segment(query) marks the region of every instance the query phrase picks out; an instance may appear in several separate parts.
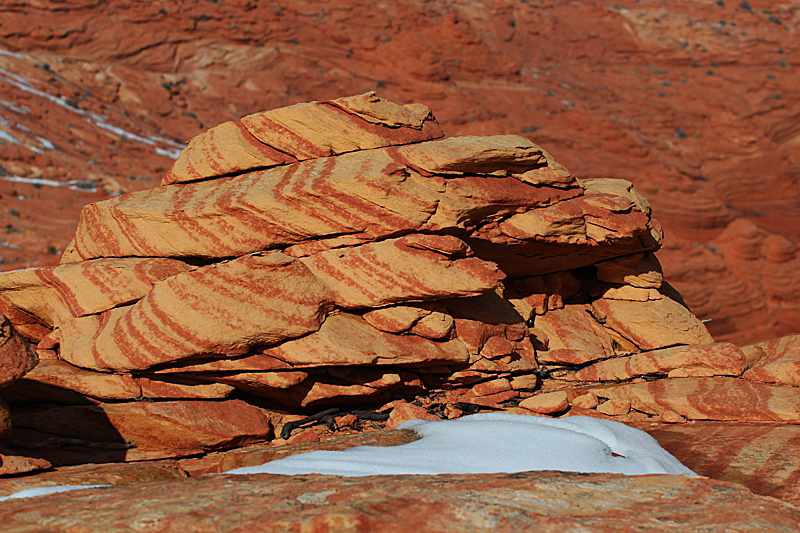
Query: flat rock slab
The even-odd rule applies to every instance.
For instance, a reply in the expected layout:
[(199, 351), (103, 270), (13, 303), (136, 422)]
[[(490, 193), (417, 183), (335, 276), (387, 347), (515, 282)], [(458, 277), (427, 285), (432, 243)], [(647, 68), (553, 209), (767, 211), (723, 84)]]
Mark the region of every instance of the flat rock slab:
[(696, 477), (658, 475), (626, 477), (621, 475), (544, 472), (508, 474), (417, 476), (392, 476), (353, 478), (330, 476), (225, 475), (86, 490), (0, 503), (0, 516), (6, 533), (40, 531), (80, 533), (97, 531), (110, 532), (153, 528), (161, 532), (306, 531), (341, 531), (406, 532), (410, 530), (448, 532), (487, 531), (535, 531), (561, 533), (565, 531), (620, 532), (674, 531), (678, 523), (683, 531), (794, 531), (800, 520), (800, 509), (774, 499), (754, 495), (739, 485)]
[(18, 476), (0, 479), (0, 498), (17, 492), (29, 489), (73, 485), (124, 485), (188, 477), (180, 468), (177, 461), (168, 461), (149, 461), (98, 465), (90, 464), (62, 467), (46, 472), (41, 472), (34, 476)]
[(684, 425), (663, 424), (655, 427), (644, 424), (629, 424), (647, 431), (659, 444), (696, 473), (719, 480), (740, 483), (755, 493), (780, 499), (800, 506), (800, 457), (797, 452), (800, 441), (800, 425), (752, 424), (735, 424), (712, 422), (698, 422)]
[(794, 424), (800, 423), (800, 397), (796, 388), (778, 386), (741, 379), (720, 377), (703, 377), (699, 378), (671, 378), (639, 383), (631, 383), (604, 388), (603, 392), (613, 400), (626, 400), (634, 410), (653, 415), (660, 415), (667, 411), (672, 411), (692, 420), (706, 420), (748, 422), (782, 422)]
[[(18, 446), (57, 465), (103, 462), (132, 461), (194, 455), (207, 451), (232, 448), (269, 439), (272, 435), (272, 424), (267, 411), (240, 400), (208, 401), (181, 400), (182, 401), (129, 402), (88, 405), (60, 406), (43, 409), (35, 407), (17, 409), (12, 415), (15, 439), (20, 441)], [(59, 445), (66, 442), (72, 445)]]

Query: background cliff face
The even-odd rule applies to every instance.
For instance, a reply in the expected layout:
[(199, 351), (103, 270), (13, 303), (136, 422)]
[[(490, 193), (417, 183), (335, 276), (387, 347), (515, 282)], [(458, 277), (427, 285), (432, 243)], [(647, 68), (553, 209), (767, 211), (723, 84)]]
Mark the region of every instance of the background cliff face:
[[(659, 254), (668, 278), (718, 339), (742, 344), (800, 330), (800, 263), (795, 246), (800, 236), (800, 89), (797, 6), (791, 3), (714, 1), (521, 2), (509, 1), (349, 2), (341, 5), (305, 0), (187, 0), (175, 2), (76, 0), (5, 1), (0, 8), (0, 167), (2, 269), (56, 263), (74, 231), (82, 205), (111, 195), (156, 186), (185, 142), (213, 125), (264, 109), (372, 91), (397, 102), (421, 102), (432, 108), (447, 135), (515, 133), (531, 138), (578, 176), (628, 178), (651, 202), (666, 232), (665, 248)], [(38, 183), (8, 181), (16, 177), (43, 180)]]

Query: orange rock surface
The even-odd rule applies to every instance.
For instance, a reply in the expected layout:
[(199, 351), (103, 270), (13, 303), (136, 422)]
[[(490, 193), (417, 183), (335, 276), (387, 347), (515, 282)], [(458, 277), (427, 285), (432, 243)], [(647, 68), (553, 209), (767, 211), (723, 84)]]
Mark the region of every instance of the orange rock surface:
[(328, 476), (223, 475), (189, 480), (177, 479), (61, 494), (53, 494), (34, 499), (13, 500), (0, 503), (0, 512), (6, 531), (20, 533), (46, 527), (52, 531), (91, 532), (125, 530), (131, 523), (146, 524), (157, 522), (164, 532), (205, 526), (200, 531), (233, 531), (245, 529), (279, 530), (404, 532), (411, 528), (449, 533), (473, 531), (490, 527), (512, 532), (537, 530), (541, 531), (586, 530), (605, 532), (664, 531), (664, 522), (716, 533), (734, 529), (769, 532), (793, 529), (800, 520), (800, 512), (793, 505), (755, 495), (733, 483), (683, 476), (624, 476), (609, 474), (577, 474), (558, 472), (530, 472), (509, 474), (454, 475), (347, 478)]

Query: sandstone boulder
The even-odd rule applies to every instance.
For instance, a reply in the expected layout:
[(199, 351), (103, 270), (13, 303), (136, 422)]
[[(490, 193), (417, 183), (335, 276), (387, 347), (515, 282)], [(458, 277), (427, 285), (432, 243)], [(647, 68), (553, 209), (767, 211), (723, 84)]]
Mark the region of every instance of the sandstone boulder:
[(756, 359), (743, 376), (747, 379), (770, 383), (800, 387), (800, 335), (791, 335), (784, 337), (770, 340), (750, 346), (750, 350), (757, 349), (763, 354), (760, 358)]
[[(662, 233), (647, 201), (625, 180), (606, 178), (578, 179), (532, 141), (513, 135), (444, 138), (429, 110), (420, 105), (399, 106), (371, 94), (262, 112), (220, 125), (193, 140), (158, 187), (85, 206), (73, 243), (62, 255), (62, 265), (0, 275), (0, 303), (32, 340), (45, 365), (2, 393), (19, 425), (17, 446), (44, 446), (53, 465), (80, 462), (96, 449), (96, 460), (130, 460), (183, 456), (270, 438), (273, 424), (323, 420), (328, 432), (338, 432), (329, 411), (367, 409), (377, 429), (411, 416), (453, 418), (485, 408), (558, 415), (584, 409), (595, 416), (671, 418), (696, 416), (682, 408), (638, 410), (635, 398), (605, 391), (642, 376), (672, 382), (678, 376), (740, 376), (749, 358), (735, 347), (714, 346), (706, 330), (669, 287), (652, 252), (660, 246)], [(288, 439), (316, 442), (330, 435), (312, 424)], [(364, 428), (357, 413), (343, 414), (342, 427)], [(76, 442), (74, 449), (58, 450), (42, 443)], [(254, 425), (242, 422), (243, 413), (252, 413)], [(593, 393), (595, 402), (572, 400)]]
[(38, 361), (38, 357), (28, 342), (19, 335), (6, 317), (0, 314), (0, 387), (6, 386), (21, 377), (34, 368)]

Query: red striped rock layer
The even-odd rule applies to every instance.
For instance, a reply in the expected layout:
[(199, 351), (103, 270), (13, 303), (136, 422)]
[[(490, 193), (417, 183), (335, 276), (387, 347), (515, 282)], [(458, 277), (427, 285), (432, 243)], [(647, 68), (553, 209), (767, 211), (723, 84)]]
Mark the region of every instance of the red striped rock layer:
[(0, 273), (0, 309), (15, 325), (36, 324), (50, 328), (56, 327), (70, 319), (90, 314), (99, 313), (114, 307), (136, 301), (149, 292), (155, 282), (189, 270), (193, 267), (180, 261), (164, 258), (122, 258), (118, 259), (102, 259), (55, 267), (34, 268)]
[(394, 303), (424, 299), (475, 296), (498, 285), (504, 275), (495, 265), (477, 258), (463, 241), (453, 236), (417, 234), (363, 245), (357, 247), (327, 250), (301, 259), (302, 263), (333, 291), (333, 298), (338, 306), (348, 308), (375, 308)]
[[(316, 331), (333, 305), (347, 308), (376, 307), (399, 301), (478, 295), (497, 286), (503, 274), (493, 265), (473, 257), (464, 243), (453, 236), (414, 235), (351, 248), (321, 253), (299, 261), (279, 252), (249, 255), (235, 260), (214, 264), (177, 275), (156, 284), (146, 296), (133, 305), (75, 319), (62, 325), (57, 334), (60, 345), (60, 357), (77, 366), (99, 370), (139, 370), (192, 357), (243, 355), (258, 346), (269, 346)], [(360, 356), (350, 363), (360, 364)], [(303, 362), (288, 358), (289, 363)]]
[(654, 350), (625, 357), (617, 357), (598, 362), (575, 372), (572, 378), (582, 381), (622, 381), (644, 376), (664, 375), (670, 377), (683, 377), (740, 376), (746, 368), (746, 359), (744, 353), (737, 347), (729, 343), (720, 343), (707, 345), (679, 346)]
[[(306, 241), (345, 236), (341, 244), (356, 244), (401, 232), (471, 227), (502, 215), (541, 207), (582, 194), (580, 187), (564, 188), (564, 178), (552, 171), (553, 188), (541, 183), (533, 185), (511, 176), (550, 167), (540, 149), (525, 139), (513, 136), (499, 136), (462, 141), (457, 138), (396, 148), (357, 152), (332, 158), (318, 159), (223, 180), (163, 187), (89, 205), (84, 210), (73, 244), (63, 253), (63, 264), (98, 257), (138, 256), (223, 258)], [(479, 171), (502, 175), (478, 178), (454, 174), (450, 177), (420, 175), (414, 168), (425, 171), (426, 157), (439, 156), (445, 151), (452, 166), (467, 161)]]
[(630, 409), (657, 416), (670, 411), (690, 420), (701, 420), (800, 423), (800, 396), (795, 388), (778, 386), (741, 379), (721, 377), (700, 377), (696, 378), (674, 378), (613, 386), (598, 390), (597, 394), (628, 405)]
[(761, 289), (736, 276), (721, 255), (692, 243), (673, 241), (658, 253), (664, 265), (666, 276), (686, 298), (687, 303), (698, 317), (710, 321), (706, 324), (715, 339), (742, 345), (773, 337), (780, 328), (775, 313), (771, 310), (765, 295)]
[(116, 308), (101, 314), (77, 318), (62, 325), (58, 332), (61, 358), (77, 366), (102, 370), (132, 370), (203, 354), (244, 355), (253, 345), (274, 343), (314, 331), (319, 327), (331, 305), (331, 291), (298, 261), (278, 252), (250, 255), (234, 260), (211, 265), (171, 277), (158, 284), (141, 300), (130, 306)]
[(402, 106), (379, 98), (373, 92), (361, 95), (322, 102), (305, 103), (249, 115), (237, 121), (223, 123), (192, 139), (163, 179), (161, 185), (199, 180), (253, 169), (280, 165), (355, 151), (430, 140), (444, 136), (428, 108), (420, 104)]
[(742, 484), (756, 494), (773, 497), (797, 505), (800, 501), (800, 458), (797, 453), (797, 447), (800, 442), (800, 426), (792, 425), (698, 422), (693, 424), (669, 425), (662, 424), (653, 428), (649, 423), (637, 425), (656, 439), (660, 445), (696, 473), (714, 479)]
[(785, 238), (767, 231), (744, 219), (737, 219), (729, 224), (726, 229), (704, 248), (688, 242), (674, 242), (661, 253), (669, 278), (686, 297), (693, 310), (701, 317), (711, 319), (708, 325), (715, 338), (743, 345), (780, 335), (796, 332), (800, 326), (800, 285), (796, 278), (800, 263), (795, 244)]
[(790, 335), (785, 337), (769, 340), (744, 348), (747, 353), (757, 352), (753, 355), (753, 361), (749, 369), (745, 372), (744, 377), (751, 380), (800, 387), (800, 335)]

